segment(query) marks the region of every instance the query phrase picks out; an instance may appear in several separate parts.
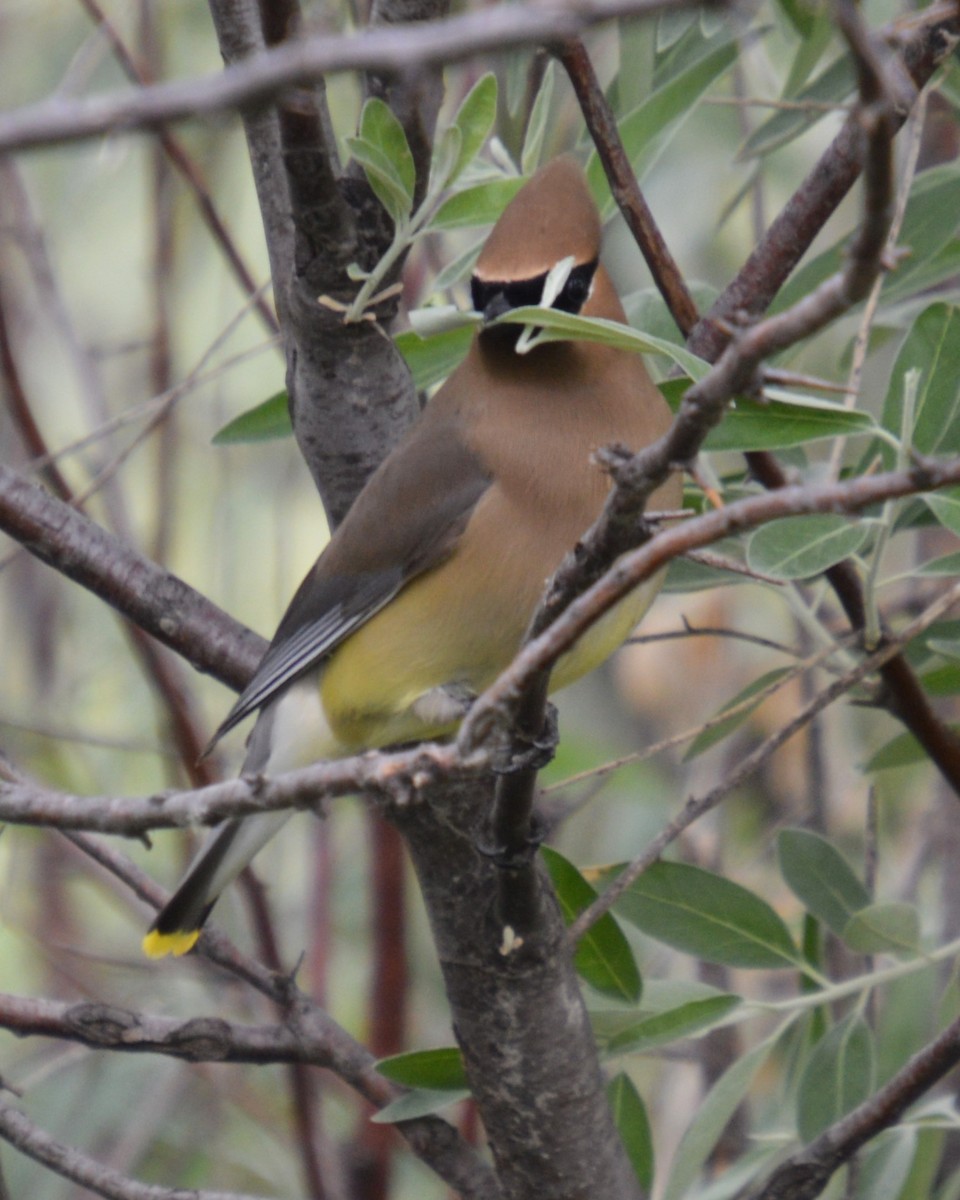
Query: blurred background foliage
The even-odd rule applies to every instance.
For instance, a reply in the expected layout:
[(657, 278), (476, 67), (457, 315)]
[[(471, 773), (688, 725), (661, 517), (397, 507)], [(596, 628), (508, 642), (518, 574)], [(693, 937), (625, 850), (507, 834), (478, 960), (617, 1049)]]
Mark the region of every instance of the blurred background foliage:
[[(219, 430), (283, 389), (282, 351), (207, 232), (193, 194), (154, 137), (125, 135), (22, 155), (0, 164), (0, 295), (4, 327), (31, 412), (64, 480), (88, 512), (265, 636), (325, 540), (323, 511), (291, 438), (212, 444)], [(701, 87), (690, 80), (648, 111), (641, 182), (667, 242), (701, 303), (725, 285), (840, 126), (852, 88), (824, 11), (782, 0), (734, 15), (686, 13), (600, 30), (588, 45), (620, 113), (630, 111), (718, 46), (730, 49)], [(869, 969), (873, 954), (858, 954), (781, 866), (784, 829), (801, 825), (825, 834), (881, 899), (916, 906), (914, 957), (960, 933), (957, 800), (925, 761), (864, 772), (901, 728), (876, 708), (840, 703), (792, 740), (678, 845), (675, 859), (721, 873), (764, 898), (822, 970), (837, 980)], [(823, 672), (801, 675), (758, 705), (701, 754), (682, 743), (597, 778), (583, 773), (699, 725), (791, 656), (724, 635), (638, 643), (560, 698), (562, 745), (544, 778), (555, 846), (582, 867), (617, 863), (639, 852), (690, 794), (699, 795), (824, 684)], [(234, 1188), (280, 1196), (302, 1195), (293, 1109), (285, 1070), (98, 1054), (60, 1042), (20, 1041), (0, 1033), (0, 1069), (45, 1129), (126, 1173), (171, 1185)], [(167, 710), (117, 616), (4, 539), (0, 591), (4, 639), (0, 748), (20, 768), (68, 792), (130, 795), (191, 782), (169, 733)], [(853, 1006), (800, 1014), (783, 1030), (769, 1010), (710, 1038), (643, 1046), (615, 1056), (648, 1104), (660, 1188), (702, 1093), (736, 1060), (752, 1065), (712, 1141), (684, 1142), (686, 1161), (737, 1162), (740, 1171), (820, 1125), (817, 1091), (830, 1069), (809, 1055), (818, 1036), (835, 1062), (840, 1044), (864, 1079), (884, 1080), (957, 1008), (947, 962), (914, 971)], [(61, 836), (12, 826), (0, 838), (0, 988), (21, 995), (98, 999), (159, 1014), (271, 1019), (266, 1003), (198, 960), (158, 966), (139, 956), (145, 911)], [(300, 815), (256, 860), (286, 966), (301, 960), (300, 980), (357, 1039), (369, 1039), (374, 982), (371, 820), (355, 802), (336, 802), (325, 824)], [(954, 57), (928, 95), (923, 123), (898, 139), (902, 173), (915, 153), (912, 282), (893, 273), (882, 295), (857, 404), (880, 422), (894, 360), (920, 311), (958, 297), (958, 66)], [(0, 7), (0, 97), (5, 108), (127, 85), (103, 26), (83, 2), (5, 0)], [(819, 583), (706, 585), (678, 578), (644, 622), (643, 637), (690, 627), (744, 631), (810, 654), (818, 627), (840, 630)], [(766, 1001), (796, 995), (796, 972), (751, 970), (687, 953), (631, 924), (622, 924), (648, 982), (641, 1012), (668, 1011), (718, 991)], [(958, 1196), (956, 1112), (943, 1106), (877, 1144), (847, 1194), (876, 1197)], [(270, 296), (262, 230), (238, 121), (189, 122), (175, 130), (255, 281)], [(216, 41), (203, 5), (107, 3), (108, 25), (157, 78), (185, 77), (220, 69)], [(517, 173), (531, 97), (545, 81), (542, 61), (521, 53), (449, 69), (442, 128), (486, 70), (498, 77), (495, 133), (466, 182)], [(436, 963), (412, 878), (407, 880), (404, 946), (409, 973), (395, 996), (403, 1037), (382, 1052), (450, 1045), (452, 1037)], [(902, 506), (882, 561), (891, 613), (916, 613), (940, 581), (917, 566), (958, 549), (953, 516)], [(605, 258), (641, 329), (676, 339), (620, 217), (608, 225)], [(483, 236), (469, 227), (417, 239), (403, 276), (407, 311), (433, 302), (435, 277)], [(580, 113), (564, 76), (549, 67), (532, 161), (585, 144)], [(322, 1140), (362, 1158), (383, 1153), (362, 1109), (334, 1079), (323, 1079)], [(863, 308), (779, 364), (844, 383)], [(914, 656), (948, 717), (957, 688), (958, 627), (944, 623)], [(2, 1159), (10, 1195), (59, 1200), (80, 1190), (6, 1150)], [(155, 876), (173, 882), (194, 839), (161, 833), (152, 848), (123, 846)], [(394, 1154), (390, 1197), (441, 1197), (446, 1191), (409, 1153)], [(225, 688), (178, 670), (208, 733), (231, 704)], [(356, 132), (361, 93), (348, 75), (329, 81), (330, 108), (340, 137)], [(784, 460), (805, 479), (827, 472), (834, 442), (820, 440), (782, 451)], [(0, 415), (3, 460), (28, 471), (34, 454), (10, 405)], [(601, 1040), (637, 1022), (636, 1009), (591, 990)], [(233, 888), (217, 918), (241, 945), (252, 947), (248, 897)], [(855, 193), (827, 224), (807, 262), (845, 238), (858, 220)], [(307, 22), (333, 30), (352, 28), (359, 14), (314, 4)], [(735, 446), (710, 460), (735, 495), (744, 470)], [(846, 444), (846, 463), (869, 461), (879, 444), (861, 437)], [(824, 110), (770, 109), (744, 98), (822, 102)], [(902, 15), (888, 0), (869, 0), (873, 27)], [(736, 1172), (727, 1171), (699, 1200), (735, 1194)], [(215, 766), (233, 771), (242, 749), (234, 737)], [(804, 874), (813, 844), (786, 843)], [(946, 341), (954, 382), (960, 375), (960, 341)], [(466, 307), (462, 280), (438, 298)], [(879, 537), (875, 523), (858, 549), (868, 557)], [(469, 1105), (451, 1112), (474, 1135)], [(684, 1193), (675, 1167), (669, 1196)], [(750, 1111), (737, 1107), (750, 1082)]]

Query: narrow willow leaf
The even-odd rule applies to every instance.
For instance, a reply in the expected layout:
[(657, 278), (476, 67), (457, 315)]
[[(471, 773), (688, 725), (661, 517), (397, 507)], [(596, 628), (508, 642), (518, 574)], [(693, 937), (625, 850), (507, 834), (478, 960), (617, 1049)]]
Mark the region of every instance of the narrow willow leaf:
[(631, 1024), (620, 1030), (608, 1040), (606, 1048), (608, 1054), (614, 1055), (640, 1053), (683, 1039), (702, 1035), (726, 1021), (727, 1016), (742, 1004), (742, 998), (730, 992), (711, 997), (687, 1002), (673, 1009), (644, 1018)]
[[(682, 124), (696, 108), (698, 102), (709, 88), (735, 61), (738, 50), (727, 29), (714, 43), (708, 42), (698, 45), (695, 58), (669, 77), (663, 68), (658, 77), (661, 81), (650, 96), (636, 109), (619, 122), (619, 130), (627, 154), (638, 178), (648, 170)], [(616, 207), (599, 158), (594, 150), (587, 164), (587, 179), (604, 221), (611, 216)]]
[(460, 131), (455, 125), (450, 125), (438, 136), (435, 142), (431, 159), (429, 188), (432, 194), (438, 193), (447, 186), (452, 178), (461, 153), (462, 139)]
[[(578, 942), (574, 958), (575, 967), (582, 978), (603, 995), (636, 1003), (641, 993), (641, 977), (632, 951), (621, 929), (611, 914), (606, 912)], [(583, 877), (574, 865), (552, 848), (542, 847), (542, 854), (559, 900), (565, 921), (568, 925), (597, 898), (597, 892)]]
[(814, 514), (777, 520), (759, 528), (751, 536), (747, 545), (747, 563), (754, 571), (783, 580), (807, 579), (817, 575), (858, 551), (869, 536), (869, 529), (863, 522), (854, 523), (840, 514)]
[[(755, 130), (747, 140), (741, 152), (741, 157), (758, 157), (766, 155), (793, 140), (827, 115), (823, 110), (791, 109), (778, 110)], [(844, 54), (823, 70), (819, 76), (800, 91), (796, 97), (797, 101), (815, 104), (836, 104), (838, 107), (852, 95), (855, 85), (854, 69), (850, 57)]]
[(754, 1078), (769, 1056), (777, 1040), (774, 1036), (739, 1058), (724, 1073), (699, 1105), (676, 1150), (663, 1200), (683, 1200), (693, 1185), (730, 1119), (743, 1100)]
[(851, 917), (842, 932), (843, 941), (853, 950), (865, 954), (890, 953), (912, 957), (920, 951), (920, 923), (919, 914), (915, 906), (901, 902), (877, 902), (862, 909)]
[(416, 183), (416, 172), (415, 163), (402, 125), (387, 104), (376, 96), (366, 101), (361, 112), (358, 134), (363, 141), (378, 148), (389, 161), (402, 188), (409, 201), (408, 209), (412, 204)]
[[(910, 1125), (902, 1125), (885, 1131), (863, 1150), (857, 1179), (856, 1200), (910, 1200), (902, 1192), (909, 1178), (918, 1148), (918, 1129)], [(913, 1196), (919, 1196), (920, 1192), (913, 1192)]]
[[(937, 303), (928, 307), (916, 318), (898, 354), (892, 371), (882, 417), (884, 427), (899, 437), (903, 419), (903, 382), (909, 371), (916, 370), (921, 374), (917, 392), (912, 443), (915, 449), (924, 454), (951, 454), (960, 451), (960, 374), (958, 370), (958, 348), (960, 344), (960, 307)], [(887, 463), (892, 465), (893, 451), (888, 448), (883, 451)]]
[(379, 1060), (376, 1065), (378, 1071), (387, 1078), (406, 1087), (430, 1090), (452, 1090), (463, 1091), (469, 1087), (460, 1050), (456, 1047), (445, 1047), (435, 1049), (409, 1052)]
[(644, 1104), (634, 1085), (627, 1075), (620, 1073), (608, 1082), (607, 1097), (617, 1129), (635, 1174), (646, 1193), (652, 1188), (654, 1173), (654, 1151), (651, 1130)]
[[(746, 451), (784, 449), (838, 436), (848, 437), (869, 434), (876, 429), (876, 423), (870, 414), (817, 399), (778, 392), (777, 397), (761, 402), (739, 399), (735, 406), (728, 408), (721, 422), (709, 432), (704, 448), (711, 451)], [(691, 384), (686, 380), (672, 379), (658, 385), (671, 408), (676, 413), (684, 394)], [(640, 321), (640, 327), (648, 332), (648, 326)]]
[(220, 445), (257, 442), (287, 437), (293, 433), (289, 412), (287, 391), (281, 391), (230, 421), (215, 434), (212, 440), (213, 444)]
[(817, 17), (817, 6), (811, 5), (805, 0), (778, 0), (778, 6), (801, 38), (809, 38), (815, 28)]
[(498, 88), (496, 76), (488, 72), (475, 83), (460, 105), (452, 125), (460, 134), (460, 152), (447, 182), (452, 184), (474, 160), (488, 138), (496, 117)]
[(930, 638), (927, 643), (930, 650), (942, 656), (955, 661), (960, 661), (960, 640), (952, 639)]
[(434, 281), (434, 289), (438, 292), (442, 292), (458, 283), (470, 275), (486, 240), (481, 239), (458, 256), (443, 269)]
[[(766, 673), (752, 682), (722, 707), (719, 715), (734, 707), (739, 710), (701, 733), (692, 741), (684, 757), (684, 761), (688, 761), (699, 755), (728, 736), (743, 724), (750, 716), (761, 702), (763, 697), (757, 694), (765, 691), (769, 686), (789, 673), (789, 668), (779, 668)], [(746, 703), (754, 696), (758, 697), (752, 703)]]
[(448, 1106), (469, 1097), (470, 1093), (466, 1091), (415, 1089), (399, 1097), (372, 1115), (370, 1119), (373, 1123), (388, 1124), (414, 1119), (440, 1112)]
[(801, 1140), (810, 1142), (826, 1128), (866, 1099), (872, 1089), (874, 1074), (874, 1057), (873, 1036), (868, 1024), (857, 1014), (853, 1014), (837, 1024), (814, 1047), (800, 1081), (797, 1099), (797, 1122)]
[(665, 340), (648, 336), (616, 321), (578, 316), (557, 310), (530, 306), (511, 310), (495, 323), (527, 324), (543, 330), (541, 341), (568, 340), (586, 340), (634, 352), (664, 355), (678, 366), (692, 379), (700, 379), (707, 373), (710, 365), (685, 349)]
[(804, 85), (832, 42), (834, 27), (831, 11), (827, 3), (815, 3), (809, 7), (814, 15), (814, 23), (809, 33), (800, 40), (783, 89), (783, 97), (790, 99), (795, 98), (798, 91)]
[[(960, 225), (960, 217), (955, 200), (960, 179), (960, 165), (953, 163), (923, 171), (916, 179), (909, 198), (898, 244), (910, 253), (886, 279), (881, 294), (881, 309), (888, 301), (901, 298), (927, 285), (925, 276), (931, 264), (943, 254)], [(780, 291), (770, 311), (782, 311), (810, 292), (823, 281), (842, 267), (849, 238), (845, 236), (796, 272)]]
[[(936, 557), (918, 565), (911, 570), (908, 577), (919, 575), (938, 577), (948, 577), (960, 574), (960, 550)], [(897, 575), (892, 578), (901, 578)]]
[(454, 193), (439, 207), (425, 227), (429, 230), (463, 228), (495, 223), (508, 203), (517, 193), (526, 181), (523, 177), (509, 177), (505, 176), (468, 187)]
[(868, 773), (911, 765), (925, 761), (928, 757), (926, 752), (912, 734), (905, 732), (897, 735), (873, 754), (863, 766), (863, 770)]
[(788, 829), (781, 832), (778, 838), (778, 852), (781, 872), (785, 881), (810, 912), (837, 934), (841, 934), (855, 914), (871, 904), (870, 894), (854, 873), (847, 861), (827, 839), (809, 830)]
[(695, 10), (679, 8), (661, 13), (656, 23), (656, 51), (658, 55), (663, 54), (677, 44), (684, 35), (696, 24), (697, 16)]
[(418, 390), (423, 390), (444, 379), (457, 367), (466, 353), (473, 335), (473, 327), (467, 325), (423, 338), (413, 331), (405, 331), (395, 337), (395, 342), (413, 375), (415, 385)]
[(942, 525), (956, 534), (960, 535), (960, 489), (950, 489), (943, 491), (924, 495), (922, 499), (938, 521)]
[(713, 962), (744, 968), (795, 968), (801, 964), (799, 954), (783, 921), (764, 900), (741, 886), (716, 874), (686, 864), (659, 862), (652, 865), (629, 887), (616, 904), (617, 910), (645, 933), (678, 949)]
[(362, 166), (370, 186), (395, 224), (399, 225), (409, 217), (412, 205), (412, 194), (408, 194), (393, 165), (380, 148), (358, 137), (344, 139), (355, 160)]
[[(712, 566), (686, 559), (675, 559), (670, 563), (663, 589), (667, 593), (686, 593), (723, 586), (738, 585), (750, 582), (750, 578), (747, 574)], [(727, 539), (711, 546), (711, 552), (729, 559), (735, 563), (742, 561), (742, 545), (737, 541)]]
[(549, 116), (551, 111), (556, 75), (556, 63), (551, 59), (545, 70), (531, 110), (521, 154), (521, 172), (525, 177), (530, 175), (539, 167)]

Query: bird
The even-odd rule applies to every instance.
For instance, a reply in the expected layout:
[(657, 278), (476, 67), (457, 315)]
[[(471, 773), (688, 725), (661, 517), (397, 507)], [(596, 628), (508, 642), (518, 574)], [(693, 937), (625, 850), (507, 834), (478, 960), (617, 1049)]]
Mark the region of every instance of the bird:
[[(355, 752), (452, 735), (470, 704), (514, 658), (550, 577), (601, 512), (612, 483), (592, 454), (614, 442), (638, 451), (667, 432), (670, 411), (638, 354), (586, 341), (545, 341), (522, 355), (516, 351), (520, 324), (493, 323), (512, 309), (540, 302), (548, 273), (567, 259), (568, 274), (552, 306), (569, 313), (624, 322), (626, 314), (600, 257), (602, 225), (582, 169), (572, 156), (560, 156), (537, 171), (511, 199), (483, 246), (471, 278), (472, 307), (484, 317), (463, 360), (429, 402), (403, 438), (370, 477), (299, 587), (253, 677), (214, 735), (211, 745), (258, 709), (241, 772), (270, 775)], [(192, 948), (216, 899), (289, 817), (290, 812), (270, 812), (227, 821), (216, 827), (142, 941), (147, 956), (183, 955)], [(558, 660), (550, 690), (564, 686), (599, 664), (625, 640), (650, 604), (660, 582), (636, 588)], [(650, 509), (677, 509), (683, 482), (675, 473), (652, 495)]]

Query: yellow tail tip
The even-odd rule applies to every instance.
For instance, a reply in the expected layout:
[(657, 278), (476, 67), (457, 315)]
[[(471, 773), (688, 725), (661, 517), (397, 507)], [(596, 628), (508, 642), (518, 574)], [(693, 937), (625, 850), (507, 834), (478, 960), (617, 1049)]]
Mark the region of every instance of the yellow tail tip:
[(199, 938), (200, 930), (184, 932), (163, 933), (158, 930), (150, 930), (142, 940), (142, 950), (147, 957), (157, 959), (172, 955), (176, 957), (183, 956), (191, 950)]

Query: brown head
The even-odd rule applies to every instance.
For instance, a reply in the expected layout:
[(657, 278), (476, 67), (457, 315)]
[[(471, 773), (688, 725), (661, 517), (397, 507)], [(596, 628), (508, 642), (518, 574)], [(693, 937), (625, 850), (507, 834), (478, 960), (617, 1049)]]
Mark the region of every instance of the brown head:
[(512, 308), (540, 304), (545, 278), (554, 265), (571, 256), (575, 263), (553, 306), (566, 312), (610, 316), (610, 311), (594, 312), (588, 304), (598, 270), (602, 225), (582, 170), (573, 158), (563, 155), (538, 171), (507, 206), (488, 238), (475, 267), (471, 283), (474, 306), (489, 321)]

